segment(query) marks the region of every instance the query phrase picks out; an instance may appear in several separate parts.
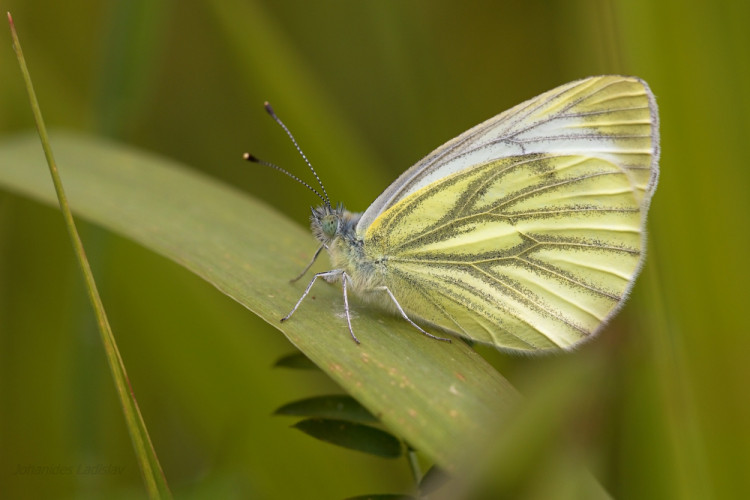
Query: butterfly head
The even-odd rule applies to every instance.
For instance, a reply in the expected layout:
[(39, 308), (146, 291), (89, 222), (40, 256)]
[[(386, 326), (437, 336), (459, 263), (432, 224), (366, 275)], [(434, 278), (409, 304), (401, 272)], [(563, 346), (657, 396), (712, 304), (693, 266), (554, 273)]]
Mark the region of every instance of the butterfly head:
[(312, 209), (311, 218), (311, 226), (313, 234), (321, 243), (327, 247), (338, 237), (343, 237), (352, 235), (360, 214), (353, 214), (345, 209), (341, 203), (334, 207), (328, 204), (324, 204)]
[(327, 246), (334, 240), (341, 230), (344, 209), (341, 203), (335, 207), (327, 204), (324, 204), (312, 209), (311, 218), (311, 226), (314, 236), (322, 243)]

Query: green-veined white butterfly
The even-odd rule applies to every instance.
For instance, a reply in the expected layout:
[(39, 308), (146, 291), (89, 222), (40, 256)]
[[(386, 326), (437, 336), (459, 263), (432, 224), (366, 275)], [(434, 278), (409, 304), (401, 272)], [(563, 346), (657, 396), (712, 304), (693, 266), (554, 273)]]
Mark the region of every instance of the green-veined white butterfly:
[[(658, 178), (659, 139), (657, 106), (647, 83), (635, 77), (597, 76), (568, 83), (523, 103), (480, 124), (436, 149), (393, 182), (364, 213), (356, 214), (331, 204), (321, 182), (322, 195), (306, 183), (324, 202), (312, 211), (311, 230), (321, 244), (312, 261), (326, 248), (334, 269), (315, 275), (285, 321), (296, 311), (318, 278), (342, 283), (346, 317), (351, 336), (358, 342), (351, 325), (348, 292), (389, 305), (423, 333), (435, 338), (411, 320), (503, 349), (523, 351), (569, 349), (594, 336), (623, 304), (644, 261), (646, 215)], [(272, 166), (299, 180), (284, 170), (246, 154), (246, 159)], [(267, 104), (268, 113), (293, 137)]]

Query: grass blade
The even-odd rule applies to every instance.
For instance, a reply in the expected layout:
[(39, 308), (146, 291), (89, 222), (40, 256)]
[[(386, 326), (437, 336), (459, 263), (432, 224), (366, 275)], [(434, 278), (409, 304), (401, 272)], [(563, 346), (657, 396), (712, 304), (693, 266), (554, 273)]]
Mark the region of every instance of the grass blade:
[(84, 278), (86, 288), (95, 313), (98, 327), (118, 393), (139, 464), (149, 496), (153, 498), (171, 498), (171, 494), (142, 417), (112, 332), (92, 273), (68, 203), (40, 109), (11, 15), (7, 13), (12, 35), (14, 49), (16, 53), (29, 97), (38, 133), (53, 182), (56, 195), (72, 245)]

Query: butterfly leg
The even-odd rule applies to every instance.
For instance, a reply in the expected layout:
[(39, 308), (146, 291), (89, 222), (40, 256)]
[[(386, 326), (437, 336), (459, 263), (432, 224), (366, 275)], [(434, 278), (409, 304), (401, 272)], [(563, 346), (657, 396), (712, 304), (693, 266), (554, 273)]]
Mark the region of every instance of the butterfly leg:
[(401, 306), (394, 295), (389, 288), (385, 286), (375, 288), (378, 290), (384, 290), (388, 294), (400, 313), (404, 319), (408, 322), (415, 328), (423, 334), (433, 339), (442, 341), (451, 342), (451, 339), (436, 336), (426, 331), (410, 319)]
[(347, 280), (350, 280), (349, 276), (344, 272), (342, 272), (342, 276), (343, 294), (345, 309), (345, 314), (350, 334), (353, 340), (358, 344), (360, 344), (360, 342), (354, 333), (351, 323), (350, 312), (348, 300), (347, 287)]
[(290, 283), (294, 283), (303, 277), (312, 266), (325, 246), (326, 245), (321, 245), (314, 254), (311, 260), (300, 274), (291, 280), (290, 279)]
[(302, 302), (310, 291), (315, 282), (318, 278), (322, 278), (328, 280), (338, 276), (344, 274), (343, 270), (334, 270), (315, 274), (309, 283), (307, 287), (302, 295), (291, 311), (284, 317), (279, 321), (283, 322), (289, 319), (296, 311)]

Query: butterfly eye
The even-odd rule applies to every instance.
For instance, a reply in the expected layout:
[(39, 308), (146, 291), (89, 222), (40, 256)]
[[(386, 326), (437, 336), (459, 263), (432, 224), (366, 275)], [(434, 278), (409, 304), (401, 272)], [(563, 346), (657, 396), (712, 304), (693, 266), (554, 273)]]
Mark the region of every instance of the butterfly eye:
[(330, 214), (323, 217), (321, 221), (321, 228), (323, 232), (327, 237), (331, 238), (335, 237), (338, 232), (339, 228), (339, 218), (332, 214)]

